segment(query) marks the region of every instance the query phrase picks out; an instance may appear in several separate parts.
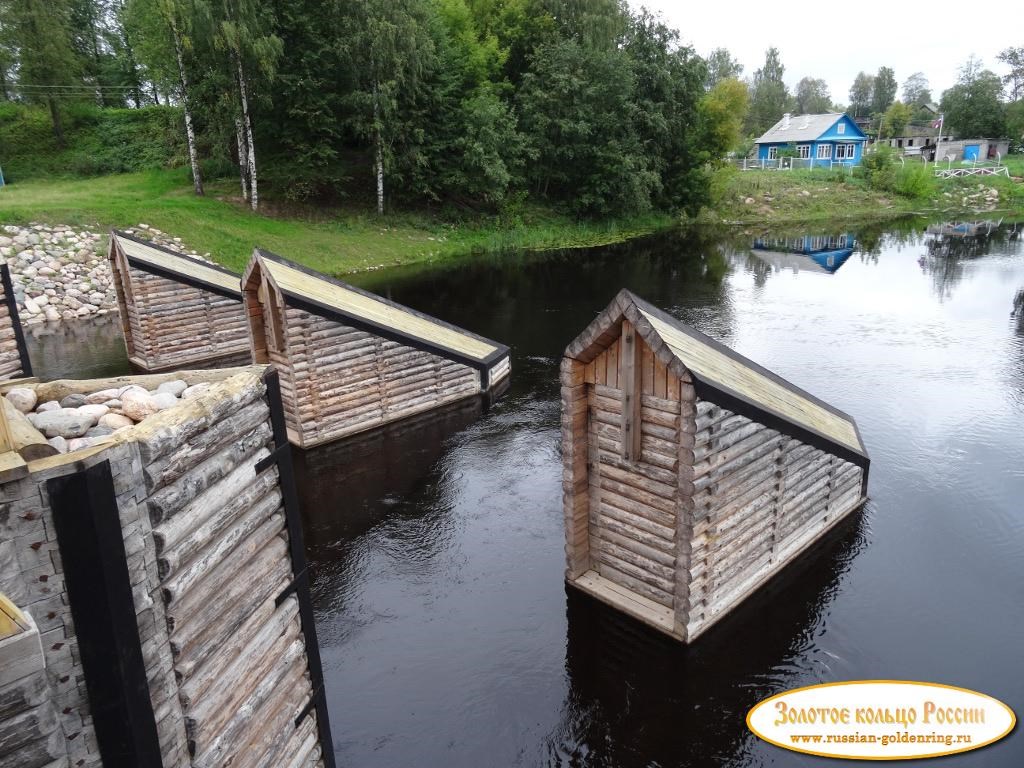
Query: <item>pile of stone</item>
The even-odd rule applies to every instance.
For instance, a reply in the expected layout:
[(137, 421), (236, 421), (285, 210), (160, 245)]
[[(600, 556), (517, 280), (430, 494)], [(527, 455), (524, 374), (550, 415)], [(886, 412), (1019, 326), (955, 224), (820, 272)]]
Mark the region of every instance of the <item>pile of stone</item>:
[(38, 402), (36, 390), (28, 388), (13, 388), (7, 392), (6, 398), (14, 408), (27, 416), (28, 420), (60, 454), (76, 451), (105, 441), (111, 435), (131, 427), (149, 416), (177, 405), (206, 391), (212, 384), (203, 382), (190, 386), (183, 380), (178, 379), (161, 383), (154, 391), (135, 385), (101, 390), (86, 394), (70, 394), (59, 401)]
[(990, 187), (980, 182), (975, 189), (965, 188), (953, 193), (947, 191), (942, 194), (959, 209), (967, 209), (985, 212), (996, 210), (1000, 204), (1000, 191), (995, 187)]
[[(117, 298), (106, 253), (106, 235), (70, 227), (31, 224), (25, 227), (4, 225), (0, 234), (0, 254), (10, 267), (13, 289), (18, 303), (21, 322), (26, 325), (82, 319), (117, 311)], [(168, 235), (145, 224), (140, 224), (127, 232), (180, 252), (209, 260), (209, 254), (200, 255), (184, 246), (181, 238)]]

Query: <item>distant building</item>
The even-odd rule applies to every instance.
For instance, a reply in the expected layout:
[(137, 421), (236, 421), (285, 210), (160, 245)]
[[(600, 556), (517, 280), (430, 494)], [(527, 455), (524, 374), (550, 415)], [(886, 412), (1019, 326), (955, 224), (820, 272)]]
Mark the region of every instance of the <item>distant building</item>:
[(831, 113), (793, 116), (788, 113), (755, 142), (758, 160), (775, 161), (783, 151), (794, 156), (794, 167), (830, 167), (835, 164), (848, 165), (859, 165), (867, 136), (848, 115), (840, 113)]
[(939, 141), (933, 148), (928, 148), (927, 159), (939, 162), (980, 161), (992, 161), (1005, 159), (1009, 151), (1010, 140), (1005, 138), (1000, 139), (990, 138), (973, 138), (953, 140), (947, 138)]

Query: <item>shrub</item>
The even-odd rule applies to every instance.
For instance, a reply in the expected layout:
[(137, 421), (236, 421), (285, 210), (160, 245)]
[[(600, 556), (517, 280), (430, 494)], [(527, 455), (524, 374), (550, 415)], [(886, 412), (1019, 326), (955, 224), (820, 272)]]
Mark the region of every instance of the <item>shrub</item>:
[(893, 191), (896, 183), (896, 174), (893, 151), (886, 145), (876, 146), (872, 151), (865, 153), (860, 166), (862, 173), (872, 188), (884, 191)]
[(933, 172), (923, 163), (911, 162), (902, 167), (895, 170), (895, 179), (892, 191), (901, 196), (911, 199), (922, 199), (929, 198), (935, 192), (936, 184)]

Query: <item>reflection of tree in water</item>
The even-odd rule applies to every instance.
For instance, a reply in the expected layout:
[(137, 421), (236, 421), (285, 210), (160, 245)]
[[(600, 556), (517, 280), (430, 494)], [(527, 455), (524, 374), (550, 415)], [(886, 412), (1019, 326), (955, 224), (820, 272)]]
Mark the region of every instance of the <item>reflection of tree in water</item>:
[(1020, 238), (1021, 224), (1002, 224), (991, 222), (978, 222), (968, 223), (948, 222), (928, 227), (929, 237), (924, 241), (925, 251), (918, 260), (923, 270), (932, 277), (934, 288), (940, 300), (951, 297), (954, 289), (963, 280), (966, 263), (994, 253), (1009, 253)]
[(1017, 292), (1015, 298), (1011, 317), (1016, 317), (1016, 332), (1020, 335), (1024, 336), (1024, 287)]

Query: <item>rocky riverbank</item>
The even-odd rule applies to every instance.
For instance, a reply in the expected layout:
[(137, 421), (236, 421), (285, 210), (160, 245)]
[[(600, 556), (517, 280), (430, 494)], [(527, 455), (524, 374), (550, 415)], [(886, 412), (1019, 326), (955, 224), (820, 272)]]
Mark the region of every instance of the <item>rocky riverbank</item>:
[[(20, 319), (25, 326), (72, 321), (117, 312), (117, 298), (107, 257), (107, 235), (65, 226), (30, 225), (24, 227), (5, 225), (0, 233), (0, 253), (10, 268), (12, 285), (18, 304)], [(187, 249), (180, 238), (171, 236), (144, 224), (125, 231), (186, 254), (207, 258)]]

